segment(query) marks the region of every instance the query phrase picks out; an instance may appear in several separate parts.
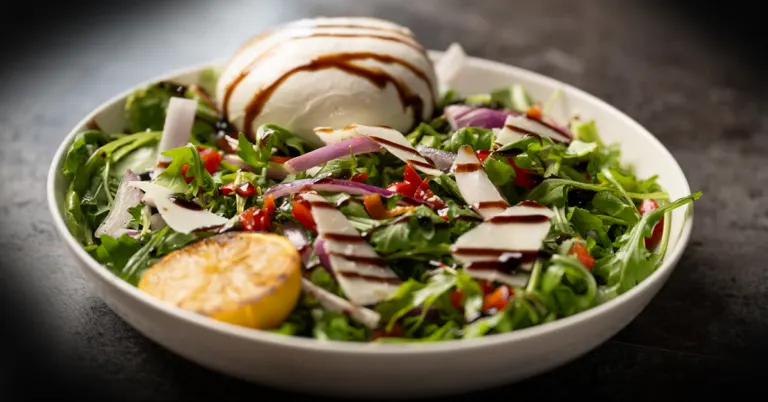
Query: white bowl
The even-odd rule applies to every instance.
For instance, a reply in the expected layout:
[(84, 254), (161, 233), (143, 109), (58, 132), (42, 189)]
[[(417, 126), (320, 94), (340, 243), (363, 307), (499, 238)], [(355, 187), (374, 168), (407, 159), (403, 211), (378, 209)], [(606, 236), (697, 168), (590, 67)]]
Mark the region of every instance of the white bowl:
[[(675, 210), (672, 215), (670, 243), (664, 263), (655, 273), (633, 289), (609, 302), (573, 316), (535, 327), (476, 339), (424, 344), (364, 344), (320, 341), (279, 335), (230, 325), (167, 305), (119, 279), (87, 254), (69, 232), (63, 219), (64, 199), (68, 183), (60, 171), (67, 150), (76, 134), (93, 118), (105, 130), (122, 130), (124, 101), (129, 90), (103, 104), (82, 120), (63, 141), (53, 160), (48, 179), (48, 202), (57, 230), (95, 291), (115, 312), (144, 335), (180, 355), (211, 369), (247, 380), (296, 391), (341, 396), (386, 398), (432, 396), (475, 390), (517, 381), (557, 367), (579, 357), (607, 340), (634, 319), (666, 281), (687, 245), (692, 227), (692, 206)], [(529, 71), (487, 60), (472, 58), (455, 83), (456, 89), (465, 94), (484, 91), (514, 83), (523, 84), (537, 99), (546, 99), (558, 88), (564, 92), (556, 117), (578, 111), (584, 119), (595, 118), (602, 137), (608, 142), (621, 142), (624, 163), (633, 164), (641, 177), (658, 174), (660, 183), (674, 199), (690, 194), (689, 186), (681, 168), (666, 148), (651, 134), (632, 119), (608, 104), (576, 88)], [(159, 78), (192, 83), (204, 68), (221, 64), (215, 63), (185, 70)], [(429, 54), (436, 60), (443, 54), (432, 50)]]

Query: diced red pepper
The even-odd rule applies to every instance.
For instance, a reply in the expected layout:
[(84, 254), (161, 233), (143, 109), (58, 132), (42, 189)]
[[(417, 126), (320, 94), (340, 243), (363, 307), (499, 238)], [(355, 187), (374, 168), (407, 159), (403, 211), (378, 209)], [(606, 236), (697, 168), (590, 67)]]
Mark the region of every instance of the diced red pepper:
[(191, 167), (187, 164), (186, 164), (182, 166), (181, 171), (183, 177), (186, 182), (189, 183), (193, 181), (194, 180), (194, 176), (187, 176), (188, 169)]
[(507, 285), (501, 285), (493, 291), (485, 295), (483, 299), (483, 305), (482, 310), (487, 311), (493, 309), (500, 310), (504, 309), (508, 303), (508, 299), (514, 294), (513, 290)]
[(539, 120), (543, 119), (542, 118), (542, 112), (541, 105), (536, 104), (526, 109), (526, 113), (525, 111), (527, 117)]
[(254, 206), (244, 211), (240, 214), (240, 220), (244, 230), (247, 231), (269, 231), (271, 227), (270, 217), (266, 211), (258, 207)]
[(231, 182), (221, 186), (219, 189), (222, 194), (222, 195), (227, 196), (232, 194), (236, 191), (235, 190), (234, 182)]
[[(654, 249), (660, 242), (662, 235), (663, 230), (664, 218), (662, 217), (658, 223), (654, 226), (651, 237), (645, 238), (645, 246), (650, 250)], [(644, 215), (658, 208), (658, 204), (653, 200), (647, 199), (642, 201), (642, 202), (638, 208), (638, 212), (642, 215)]]
[(411, 196), (415, 193), (417, 187), (409, 183), (405, 182), (394, 182), (387, 187), (387, 190), (395, 192), (402, 195)]
[(236, 188), (236, 193), (242, 197), (248, 197), (253, 195), (256, 194), (257, 190), (255, 186), (251, 183), (250, 182), (246, 182), (241, 184)]
[(350, 179), (350, 181), (355, 182), (362, 183), (369, 178), (369, 175), (366, 173), (356, 173), (358, 174), (354, 174)]
[(588, 270), (591, 270), (595, 263), (595, 259), (591, 256), (584, 244), (580, 243), (574, 243), (569, 252), (570, 255), (575, 255)]
[(295, 198), (292, 203), (292, 216), (304, 227), (313, 231), (316, 231), (316, 223), (315, 223), (311, 213), (311, 207), (309, 203), (305, 200), (299, 196)]
[(484, 162), (488, 157), (491, 153), (491, 151), (489, 150), (478, 150), (477, 152), (476, 150), (476, 155), (480, 163), (484, 163)]
[(429, 187), (428, 181), (423, 181), (414, 192), (413, 197), (420, 200), (427, 202), (433, 208), (444, 208), (446, 205), (440, 198), (436, 197), (433, 191)]
[(404, 172), (404, 181), (417, 187), (422, 184), (423, 181), (416, 171), (416, 170), (412, 168), (410, 164), (406, 164)]
[(205, 170), (211, 174), (215, 173), (218, 169), (222, 159), (222, 155), (213, 148), (206, 148), (199, 152), (202, 161), (204, 165)]
[(379, 338), (388, 337), (401, 337), (403, 333), (401, 327), (395, 323), (392, 328), (389, 332), (384, 329), (375, 331), (374, 332), (371, 338), (371, 341), (375, 340)]
[(276, 208), (275, 202), (274, 201), (274, 197), (271, 195), (267, 195), (264, 199), (264, 210), (270, 215), (273, 213)]

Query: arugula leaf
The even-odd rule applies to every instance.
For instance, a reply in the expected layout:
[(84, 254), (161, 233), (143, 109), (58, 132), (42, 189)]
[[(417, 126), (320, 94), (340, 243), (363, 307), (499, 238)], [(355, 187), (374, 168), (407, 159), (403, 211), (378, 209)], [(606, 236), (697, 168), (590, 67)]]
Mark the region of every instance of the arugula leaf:
[(143, 273), (154, 261), (152, 254), (161, 243), (171, 230), (170, 227), (166, 226), (158, 231), (153, 233), (143, 246), (132, 254), (130, 258), (122, 269), (118, 270), (115, 274), (136, 287)]
[(447, 136), (446, 134), (441, 134), (429, 124), (422, 122), (410, 133), (406, 137), (412, 145), (415, 147), (419, 145), (434, 148), (440, 148), (442, 143), (446, 140)]
[(567, 201), (567, 194), (570, 187), (569, 183), (562, 180), (554, 179), (546, 179), (534, 188), (525, 198), (531, 200), (535, 201), (548, 206), (565, 206)]
[(125, 111), (129, 126), (130, 132), (138, 132), (146, 130), (158, 131), (163, 129), (165, 118), (165, 114), (169, 100), (174, 95), (158, 84), (139, 89), (131, 93), (126, 100)]
[(605, 285), (601, 290), (601, 296), (603, 300), (607, 300), (625, 292), (641, 282), (653, 272), (656, 260), (650, 252), (645, 247), (644, 238), (650, 236), (654, 226), (663, 216), (667, 212), (692, 202), (700, 197), (702, 193), (698, 192), (664, 205), (649, 213), (642, 216), (639, 222), (617, 240), (620, 247), (614, 254), (605, 256), (596, 262), (593, 268), (593, 273), (601, 279)]
[(493, 130), (475, 127), (465, 127), (459, 129), (453, 133), (453, 135), (442, 144), (443, 149), (450, 152), (457, 152), (460, 147), (464, 145), (470, 145), (474, 151), (481, 150), (490, 150), (493, 144), (494, 135)]
[[(188, 144), (182, 147), (171, 149), (161, 154), (173, 158), (169, 166), (164, 170), (154, 179), (154, 183), (161, 185), (169, 189), (175, 193), (185, 193), (189, 196), (213, 192), (215, 185), (213, 178), (206, 170), (196, 147), (192, 144)], [(182, 173), (182, 169), (184, 165), (188, 165), (189, 167), (186, 173), (187, 177), (194, 177), (191, 183), (187, 184)]]
[(88, 130), (78, 134), (69, 149), (66, 156), (62, 172), (70, 181), (74, 177), (79, 169), (84, 166), (90, 155), (94, 153), (96, 149), (110, 141), (109, 137), (106, 133), (96, 130)]
[(603, 247), (610, 247), (612, 243), (605, 230), (603, 221), (585, 209), (573, 207), (570, 212), (570, 221), (579, 233), (584, 239), (595, 237)]
[(410, 329), (412, 330), (421, 325), (428, 310), (438, 299), (454, 287), (458, 280), (458, 276), (454, 270), (441, 269), (433, 272), (426, 284), (411, 279), (403, 283), (396, 293), (391, 296), (389, 300), (377, 306), (377, 310), (382, 314), (382, 319), (388, 321), (387, 327), (387, 331), (391, 331), (397, 321), (408, 313), (417, 308), (420, 308), (422, 313), (411, 325)]
[(533, 106), (534, 103), (532, 99), (525, 89), (525, 88), (520, 85), (516, 84), (509, 87), (496, 90), (491, 92), (491, 100), (497, 103), (506, 109), (511, 109), (521, 113), (525, 112), (529, 107)]
[(141, 248), (140, 242), (124, 233), (123, 235), (116, 239), (108, 235), (102, 235), (100, 238), (101, 243), (95, 251), (95, 258), (102, 264), (115, 273), (120, 273), (134, 254)]
[(407, 219), (397, 223), (380, 226), (373, 230), (369, 240), (374, 249), (385, 258), (394, 258), (390, 255), (397, 253), (398, 258), (423, 259), (427, 260), (435, 258), (437, 253), (446, 254), (451, 243), (451, 230), (439, 216), (426, 206), (419, 206), (412, 212), (408, 212)]
[(595, 121), (591, 120), (586, 122), (582, 122), (575, 119), (571, 124), (570, 130), (573, 134), (575, 140), (581, 141), (587, 143), (598, 143), (596, 144), (601, 147), (605, 145), (604, 144), (599, 136)]
[(632, 225), (638, 221), (639, 215), (635, 206), (633, 205), (629, 205), (611, 192), (605, 191), (599, 191), (592, 200), (593, 207), (598, 211), (619, 219)]
[(358, 324), (345, 314), (322, 309), (312, 309), (312, 316), (314, 320), (313, 335), (316, 339), (323, 341), (331, 340), (344, 341), (364, 341), (368, 338), (367, 329)]
[(484, 170), (491, 182), (497, 187), (501, 187), (513, 181), (516, 175), (515, 170), (506, 160), (507, 159), (495, 154), (491, 154), (483, 163)]
[(545, 298), (550, 310), (557, 311), (559, 315), (568, 316), (587, 309), (594, 305), (597, 288), (597, 284), (592, 273), (585, 268), (577, 258), (571, 256), (553, 255), (541, 278), (541, 291)]

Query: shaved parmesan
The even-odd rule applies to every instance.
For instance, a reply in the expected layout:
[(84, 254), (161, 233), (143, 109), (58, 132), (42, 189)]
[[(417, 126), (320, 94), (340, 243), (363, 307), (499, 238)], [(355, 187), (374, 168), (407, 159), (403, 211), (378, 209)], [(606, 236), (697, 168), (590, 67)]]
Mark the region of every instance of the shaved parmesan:
[(349, 316), (372, 329), (378, 328), (381, 319), (380, 314), (370, 309), (354, 305), (348, 301), (314, 284), (309, 280), (302, 278), (302, 287), (305, 292), (315, 297), (322, 306), (329, 310), (349, 314)]
[(475, 278), (502, 282), (515, 286), (525, 286), (528, 280), (530, 268), (537, 257), (543, 241), (550, 229), (550, 219), (554, 213), (548, 208), (532, 201), (524, 201), (516, 205), (510, 207), (460, 236), (451, 248), (451, 252), (456, 259), (463, 264), (466, 272)]
[(301, 196), (310, 203), (312, 216), (317, 226), (318, 235), (323, 241), (325, 251), (328, 256), (333, 274), (347, 298), (356, 305), (370, 305), (388, 298), (397, 291), (401, 283), (397, 276), (336, 207), (317, 194), (307, 193)]
[(537, 119), (530, 118), (524, 115), (508, 116), (505, 121), (504, 126), (496, 134), (495, 145), (499, 147), (515, 142), (528, 136), (542, 137), (546, 137), (556, 142), (570, 142), (571, 139), (542, 121)]
[(184, 233), (189, 233), (202, 230), (216, 230), (227, 223), (227, 219), (204, 209), (189, 208), (188, 202), (181, 202), (175, 199), (175, 196), (172, 191), (165, 187), (149, 182), (134, 181), (129, 184), (140, 189), (145, 193), (142, 201), (157, 208), (162, 219), (170, 228), (177, 232)]
[(434, 176), (439, 176), (444, 173), (436, 168), (433, 162), (428, 160), (412, 146), (406, 137), (401, 133), (391, 128), (378, 126), (374, 126), (352, 125), (358, 133), (367, 137), (380, 145), (395, 156), (416, 169), (426, 174)]
[(492, 183), (483, 169), (482, 165), (470, 146), (464, 145), (458, 149), (457, 155), (451, 168), (455, 175), (457, 185), (462, 196), (469, 205), (479, 214), (485, 219), (490, 218), (506, 209), (509, 205), (496, 187)]

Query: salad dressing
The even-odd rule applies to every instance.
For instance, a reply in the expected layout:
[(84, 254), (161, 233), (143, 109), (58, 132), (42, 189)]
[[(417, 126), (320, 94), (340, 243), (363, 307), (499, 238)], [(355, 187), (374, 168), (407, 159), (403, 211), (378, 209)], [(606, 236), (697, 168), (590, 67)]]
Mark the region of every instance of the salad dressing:
[(198, 204), (194, 202), (185, 200), (175, 195), (170, 195), (169, 200), (178, 206), (186, 209), (196, 211), (200, 211), (204, 209), (203, 207)]

